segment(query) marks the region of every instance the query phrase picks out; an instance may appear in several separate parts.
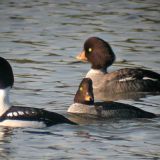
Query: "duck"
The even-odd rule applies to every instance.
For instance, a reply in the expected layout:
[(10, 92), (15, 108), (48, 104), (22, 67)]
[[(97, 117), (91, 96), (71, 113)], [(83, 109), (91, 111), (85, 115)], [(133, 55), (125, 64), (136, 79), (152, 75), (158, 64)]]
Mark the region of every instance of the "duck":
[(68, 108), (67, 112), (71, 115), (75, 115), (81, 117), (86, 117), (90, 119), (104, 120), (111, 119), (124, 119), (143, 118), (155, 118), (159, 115), (153, 114), (155, 113), (148, 112), (134, 106), (128, 104), (124, 104), (119, 102), (110, 101), (106, 101), (94, 102), (94, 96), (92, 84), (92, 80), (89, 78), (84, 78), (81, 82), (75, 95), (74, 99), (74, 103)]
[(133, 96), (137, 96), (137, 93), (142, 94), (151, 92), (158, 93), (160, 92), (160, 74), (150, 70), (139, 68), (123, 68), (112, 72), (108, 72), (108, 67), (112, 65), (116, 58), (116, 57), (109, 43), (98, 37), (90, 37), (85, 41), (83, 50), (76, 58), (81, 61), (87, 61), (91, 64), (91, 68), (88, 72), (85, 77), (87, 78), (91, 78), (93, 82), (94, 95), (97, 98), (113, 96), (113, 101), (115, 95), (121, 94), (122, 96), (117, 96), (116, 100), (123, 98), (123, 95), (127, 95), (127, 99), (132, 97)]
[(77, 124), (64, 117), (64, 116), (54, 112), (48, 111), (43, 109), (28, 107), (19, 106), (15, 106), (10, 103), (9, 96), (9, 92), (13, 86), (14, 82), (14, 77), (12, 68), (10, 64), (5, 58), (1, 57), (0, 58), (0, 126), (11, 127), (23, 127), (40, 128), (52, 126), (52, 125), (65, 123), (70, 124)]

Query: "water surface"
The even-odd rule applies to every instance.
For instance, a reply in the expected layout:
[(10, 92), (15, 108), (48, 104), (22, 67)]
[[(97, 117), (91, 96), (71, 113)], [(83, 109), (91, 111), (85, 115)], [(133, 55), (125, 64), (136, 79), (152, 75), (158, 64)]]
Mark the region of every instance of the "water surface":
[[(15, 83), (11, 93), (11, 100), (13, 104), (41, 108), (60, 113), (66, 115), (67, 108), (73, 101), (74, 95), (81, 80), (91, 66), (87, 63), (76, 62), (75, 56), (82, 50), (84, 41), (91, 36), (97, 36), (102, 38), (110, 43), (117, 57), (116, 62), (108, 71), (111, 71), (126, 67), (140, 67), (149, 69), (160, 73), (160, 18), (160, 2), (155, 0), (131, 1), (132, 0), (116, 1), (111, 0), (91, 1), (65, 1), (61, 0), (55, 1), (33, 0), (19, 0), (1, 0), (0, 5), (0, 56), (8, 59), (12, 66), (15, 76)], [(129, 120), (98, 122), (89, 122), (78, 126), (58, 125), (43, 129), (24, 129), (0, 128), (0, 159), (8, 160), (35, 159), (41, 160), (48, 159), (86, 159), (91, 160), (122, 159), (152, 159), (157, 160), (160, 156), (160, 118), (149, 120)], [(131, 104), (148, 111), (160, 114), (160, 95), (153, 96), (149, 95), (146, 97), (135, 100), (121, 100), (121, 102)]]

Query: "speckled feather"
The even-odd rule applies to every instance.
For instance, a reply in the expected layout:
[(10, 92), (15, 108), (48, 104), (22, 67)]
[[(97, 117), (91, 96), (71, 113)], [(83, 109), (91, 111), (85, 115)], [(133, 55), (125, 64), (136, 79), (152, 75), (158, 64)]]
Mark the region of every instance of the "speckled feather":
[(155, 118), (156, 116), (155, 114), (148, 112), (136, 107), (126, 104), (124, 104), (116, 102), (97, 102), (93, 105), (95, 105), (95, 108), (97, 112), (97, 116), (103, 118), (124, 118), (128, 119), (135, 118)]
[(0, 118), (0, 122), (2, 122), (4, 120), (14, 120), (31, 121), (43, 122), (48, 126), (50, 126), (55, 124), (64, 123), (74, 124), (76, 123), (72, 122), (63, 116), (54, 112), (50, 112), (42, 109), (26, 107), (14, 106), (13, 106), (3, 114)]

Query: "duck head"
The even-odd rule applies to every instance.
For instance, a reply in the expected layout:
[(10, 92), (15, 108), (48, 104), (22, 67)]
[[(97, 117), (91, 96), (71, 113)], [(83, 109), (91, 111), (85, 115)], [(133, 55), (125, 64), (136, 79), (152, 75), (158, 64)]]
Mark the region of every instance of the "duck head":
[(108, 42), (105, 41), (97, 37), (90, 37), (90, 38), (86, 40), (84, 44), (84, 48), (82, 52), (77, 56), (77, 60), (78, 59), (82, 61), (89, 61), (91, 64), (93, 69), (106, 69), (113, 63), (115, 59), (115, 55), (111, 47)]
[(1, 57), (0, 58), (0, 89), (4, 89), (8, 87), (12, 87), (14, 83), (14, 77), (13, 73), (12, 68), (8, 61)]
[(94, 97), (93, 93), (92, 80), (89, 78), (84, 78), (80, 84), (78, 89), (74, 98), (74, 103), (79, 103), (89, 105), (93, 105), (94, 103)]

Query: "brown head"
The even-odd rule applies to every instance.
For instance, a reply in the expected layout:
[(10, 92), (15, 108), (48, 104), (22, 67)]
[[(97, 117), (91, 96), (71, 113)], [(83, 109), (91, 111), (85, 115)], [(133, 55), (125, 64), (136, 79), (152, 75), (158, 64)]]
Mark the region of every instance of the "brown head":
[(74, 98), (74, 103), (79, 103), (89, 105), (93, 105), (94, 103), (94, 97), (93, 93), (92, 80), (89, 78), (84, 78), (80, 84), (78, 89)]
[(115, 58), (115, 55), (110, 45), (105, 41), (97, 37), (91, 37), (85, 41), (84, 45), (84, 49), (77, 57), (77, 59), (84, 61), (89, 61), (91, 64), (93, 69), (105, 69), (110, 66), (114, 62)]

